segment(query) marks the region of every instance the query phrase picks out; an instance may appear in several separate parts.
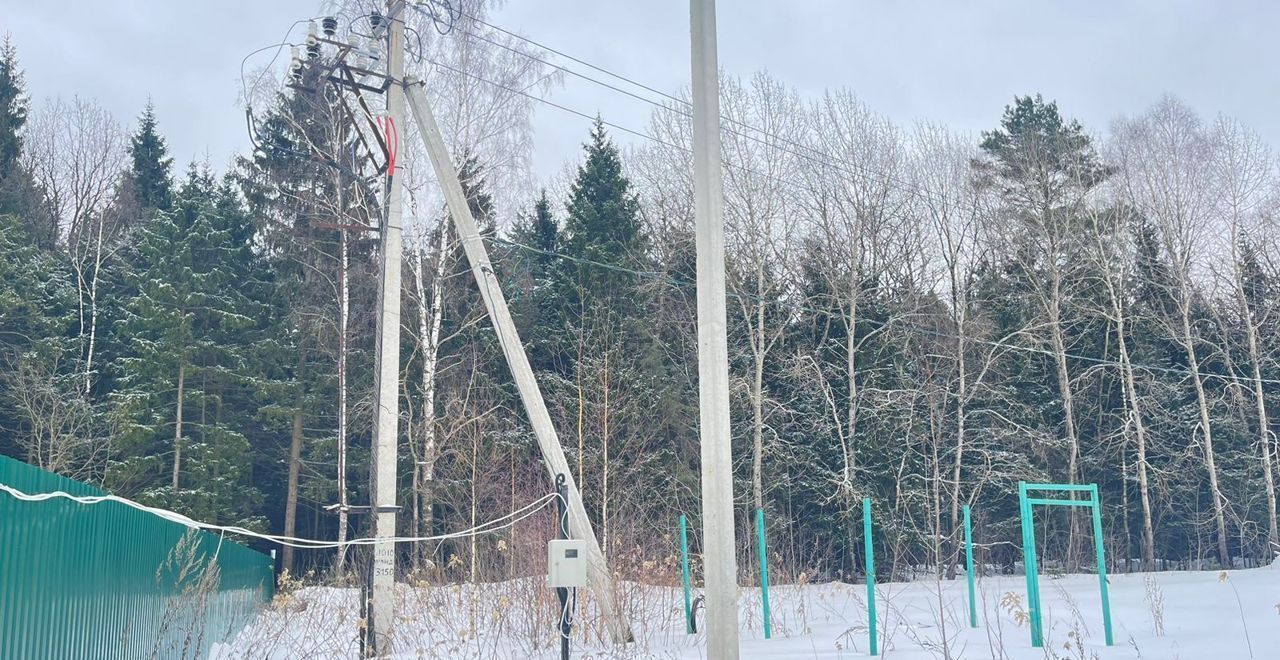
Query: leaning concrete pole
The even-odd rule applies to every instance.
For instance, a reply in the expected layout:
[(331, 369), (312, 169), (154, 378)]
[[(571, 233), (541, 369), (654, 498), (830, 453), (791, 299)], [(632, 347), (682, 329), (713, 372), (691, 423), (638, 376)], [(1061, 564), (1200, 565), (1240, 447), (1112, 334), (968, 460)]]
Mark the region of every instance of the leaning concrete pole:
[[(380, 540), (374, 545), (369, 590), (368, 629), (370, 645), (365, 650), (381, 657), (391, 655), (394, 611), (395, 546), (391, 539), (396, 536), (398, 420), (400, 361), (400, 317), (402, 257), (402, 179), (399, 172), (388, 171), (387, 207), (380, 233), (380, 274), (378, 296), (376, 355), (375, 424), (371, 465), (371, 484), (375, 537)], [(387, 55), (387, 75), (393, 81), (402, 80), (404, 73), (404, 18), (396, 13), (405, 7), (397, 0), (388, 0), (389, 33)], [(388, 149), (400, 151), (400, 136), (406, 126), (404, 92), (397, 84), (391, 84), (386, 91), (387, 113), (395, 128)]]
[(448, 151), (419, 81), (407, 78), (405, 85), (409, 106), (417, 124), (436, 175), (445, 195), (448, 208), (490, 318), (538, 442), (550, 477), (563, 474), (567, 487), (571, 533), (575, 537), (588, 543), (588, 576), (613, 641), (619, 644), (630, 642), (632, 638), (629, 626), (617, 602), (612, 578), (551, 419), (512, 318), (505, 298)]
[(697, 272), (698, 345), (704, 570), (709, 660), (733, 660), (739, 656), (735, 540), (729, 400), (723, 207), (718, 70), (714, 0), (691, 0), (692, 96)]

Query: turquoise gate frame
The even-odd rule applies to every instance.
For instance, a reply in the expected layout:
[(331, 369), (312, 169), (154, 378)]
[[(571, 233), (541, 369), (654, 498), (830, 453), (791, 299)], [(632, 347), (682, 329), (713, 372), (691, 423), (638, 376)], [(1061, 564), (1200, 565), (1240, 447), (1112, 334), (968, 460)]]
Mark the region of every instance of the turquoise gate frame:
[[(1087, 507), (1091, 509), (1106, 645), (1113, 646), (1113, 636), (1103, 535), (1102, 531), (1100, 499), (1097, 484), (1031, 484), (1019, 481), (1019, 495), (1024, 561), (1028, 594), (1028, 612), (1033, 647), (1039, 648), (1043, 646), (1042, 616), (1033, 512), (1033, 506), (1052, 506)], [(1031, 497), (1030, 494), (1037, 491), (1076, 493), (1088, 493), (1088, 499)]]

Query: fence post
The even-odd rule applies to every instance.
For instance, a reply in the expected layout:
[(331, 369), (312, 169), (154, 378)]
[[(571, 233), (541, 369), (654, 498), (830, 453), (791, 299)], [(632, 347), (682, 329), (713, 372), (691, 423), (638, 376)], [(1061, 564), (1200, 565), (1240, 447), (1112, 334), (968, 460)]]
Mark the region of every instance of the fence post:
[(1100, 511), (1101, 507), (1099, 491), (1096, 484), (1092, 484), (1091, 488), (1093, 527), (1098, 567), (1104, 624), (1105, 641), (1107, 646), (1113, 646), (1113, 634), (1109, 598), (1109, 590), (1105, 554), (1103, 534)]
[(863, 498), (865, 563), (868, 610), (869, 638), (870, 653), (873, 657), (878, 655), (878, 644), (875, 596), (875, 576), (872, 528), (871, 498)]
[(762, 507), (756, 510), (756, 522), (758, 534), (758, 541), (760, 565), (764, 631), (765, 639), (771, 639), (771, 614), (769, 596), (769, 582), (767, 564), (767, 548), (764, 512)]
[(696, 632), (691, 600), (691, 582), (689, 562), (687, 530), (687, 520), (685, 515), (681, 514), (679, 518), (679, 525), (681, 548), (682, 581), (683, 585), (686, 629), (687, 635)]
[(970, 506), (966, 504), (963, 508), (964, 532), (968, 594), (969, 615), (971, 628), (977, 628), (976, 600), (972, 534), (971, 511)]
[(1042, 647), (1041, 624), (1039, 607), (1038, 586), (1038, 568), (1036, 556), (1033, 512), (1027, 496), (1028, 491), (1026, 481), (1019, 481), (1019, 505), (1021, 522), (1025, 573), (1027, 586), (1028, 598), (1027, 608), (1033, 647), (1038, 648)]

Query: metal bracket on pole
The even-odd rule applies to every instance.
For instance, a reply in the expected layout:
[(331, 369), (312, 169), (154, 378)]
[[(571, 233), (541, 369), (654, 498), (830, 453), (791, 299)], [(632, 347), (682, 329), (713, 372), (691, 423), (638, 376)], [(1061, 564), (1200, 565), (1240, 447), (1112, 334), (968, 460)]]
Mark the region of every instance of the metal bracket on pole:
[(409, 105), (437, 177), (445, 195), (447, 206), (479, 290), (539, 445), (550, 476), (564, 475), (572, 534), (587, 543), (587, 561), (588, 579), (596, 594), (601, 613), (614, 643), (621, 644), (633, 641), (630, 627), (619, 606), (611, 575), (560, 442), (511, 315), (500, 283), (495, 274), (454, 165), (419, 80), (407, 77), (403, 84)]

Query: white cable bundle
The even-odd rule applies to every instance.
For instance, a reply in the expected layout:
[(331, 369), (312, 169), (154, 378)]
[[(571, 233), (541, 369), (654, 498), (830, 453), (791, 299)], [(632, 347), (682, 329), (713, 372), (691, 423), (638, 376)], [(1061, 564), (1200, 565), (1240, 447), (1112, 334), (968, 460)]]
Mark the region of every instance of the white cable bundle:
[(468, 529), (435, 536), (419, 537), (363, 538), (343, 542), (318, 540), (259, 533), (240, 527), (219, 525), (197, 521), (178, 513), (164, 509), (146, 506), (131, 500), (113, 495), (95, 496), (74, 496), (63, 491), (35, 494), (29, 494), (0, 482), (0, 490), (20, 501), (38, 502), (61, 498), (85, 505), (99, 504), (105, 502), (116, 502), (192, 529), (200, 529), (245, 535), (292, 547), (313, 549), (336, 548), (346, 546), (371, 545), (384, 542), (401, 543), (448, 540), (488, 533), (508, 528), (533, 515), (544, 506), (558, 497), (556, 493), (550, 493), (511, 513)]

